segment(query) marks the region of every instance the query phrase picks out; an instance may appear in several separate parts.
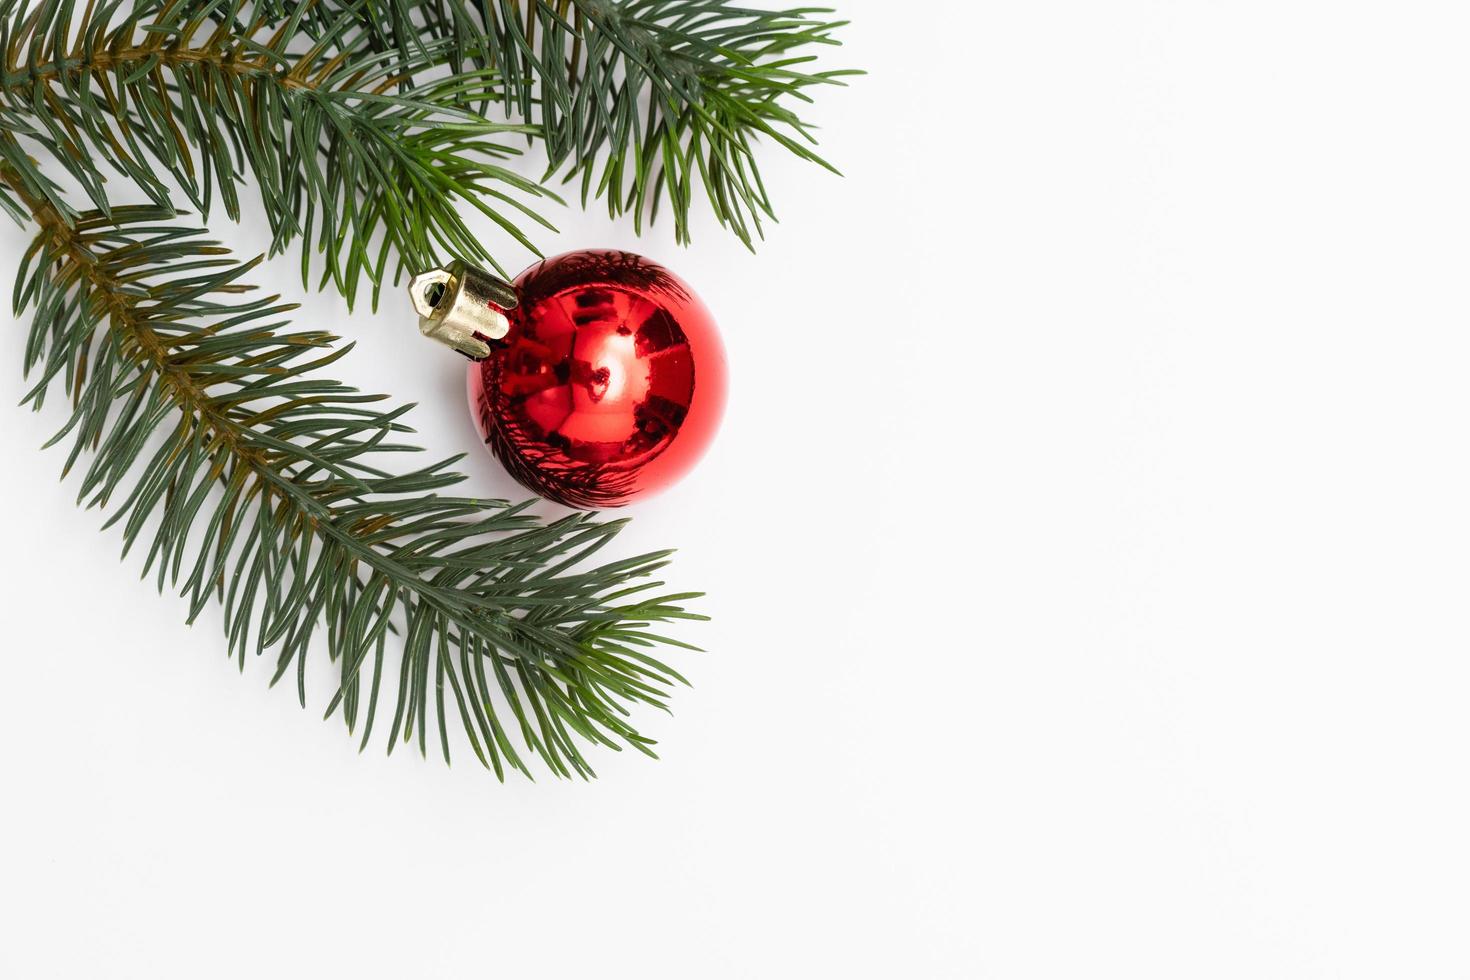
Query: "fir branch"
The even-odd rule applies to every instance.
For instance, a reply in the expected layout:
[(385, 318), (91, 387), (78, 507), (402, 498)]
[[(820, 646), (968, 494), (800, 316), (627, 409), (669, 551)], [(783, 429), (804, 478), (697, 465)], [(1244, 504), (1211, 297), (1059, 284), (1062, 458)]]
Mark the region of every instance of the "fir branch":
[[(398, 685), (387, 747), (415, 738), (426, 752), (431, 718), (446, 762), (451, 755), (447, 719), (456, 715), (478, 760), (502, 778), (508, 767), (531, 774), (517, 743), (559, 775), (592, 775), (580, 742), (653, 751), (628, 718), (630, 704), (663, 705), (670, 686), (683, 678), (649, 653), (661, 645), (685, 646), (651, 631), (652, 624), (699, 618), (679, 605), (695, 594), (649, 596), (661, 583), (643, 581), (666, 563), (666, 552), (589, 567), (583, 561), (610, 541), (622, 524), (578, 514), (545, 524), (518, 505), (438, 494), (462, 478), (447, 460), (395, 476), (380, 468), (386, 454), (410, 451), (401, 409), (377, 410), (379, 400), (319, 376), (348, 350), (320, 331), (289, 331), (281, 318), (292, 308), (273, 296), (246, 300), (240, 277), (256, 263), (236, 264), (200, 230), (168, 224), (171, 209), (143, 205), (68, 217), (29, 178), (7, 167), (0, 176), (42, 228), (18, 275), (14, 304), (35, 310), (25, 364), (40, 374), (26, 401), (37, 407), (58, 381), (73, 394), (74, 412), (54, 441), (71, 438), (68, 470), (90, 451), (78, 497), (89, 506), (111, 507), (127, 549), (142, 545), (150, 518), (158, 517), (143, 568), (188, 598), (191, 622), (213, 600), (222, 602), (231, 654), (276, 650), (276, 680), (293, 669), (303, 706), (308, 647), (322, 624), (338, 676), (327, 714), (340, 709), (350, 731), (362, 720), (362, 746), (368, 743), (385, 689)], [(395, 670), (386, 663), (389, 633), (401, 633), (402, 656)]]
[(840, 82), (849, 70), (810, 71), (814, 47), (838, 43), (831, 35), (845, 22), (817, 20), (823, 10), (812, 8), (772, 11), (733, 6), (716, 0), (533, 0), (516, 19), (517, 1), (501, 0), (494, 24), (507, 101), (543, 130), (553, 169), (565, 167), (565, 179), (579, 181), (584, 206), (591, 195), (606, 199), (610, 215), (630, 214), (639, 228), (646, 210), (652, 218), (666, 197), (680, 243), (690, 241), (689, 214), (696, 186), (702, 185), (717, 218), (749, 247), (762, 232), (761, 219), (776, 217), (756, 165), (755, 143), (767, 138), (801, 158), (834, 169), (815, 152), (815, 139), (793, 105), (811, 101), (806, 89)]
[[(817, 154), (815, 137), (797, 110), (815, 86), (841, 83), (851, 70), (812, 71), (816, 47), (839, 44), (833, 34), (847, 22), (822, 19), (826, 8), (763, 10), (709, 0), (354, 0), (346, 9), (359, 10), (378, 35), (378, 45), (411, 52), (424, 35), (452, 41), (454, 56), (497, 68), (505, 107), (539, 128), (551, 159), (549, 173), (579, 183), (582, 203), (603, 197), (612, 216), (631, 214), (637, 229), (668, 199), (678, 242), (690, 241), (689, 214), (696, 189), (702, 187), (718, 219), (749, 247), (762, 233), (761, 218), (776, 218), (756, 163), (755, 145), (763, 138), (829, 170), (835, 169)], [(269, 4), (279, 17), (297, 8), (284, 0)]]
[[(324, 274), (351, 301), (363, 279), (378, 289), (388, 274), (434, 267), (445, 254), (501, 269), (458, 212), (465, 205), (482, 212), (535, 252), (515, 216), (552, 227), (523, 200), (550, 193), (498, 162), (517, 151), (496, 138), (535, 131), (528, 126), (493, 122), (465, 107), (495, 95), (498, 81), (489, 69), (472, 70), (398, 91), (404, 81), (439, 68), (458, 46), (452, 39), (430, 39), (405, 50), (384, 50), (357, 8), (330, 14), (314, 3), (301, 3), (281, 22), (271, 24), (267, 7), (250, 10), (242, 0), (103, 0), (76, 13), (76, 0), (0, 1), (0, 124), (33, 140), (77, 179), (96, 208), (108, 211), (105, 166), (124, 174), (158, 206), (171, 205), (165, 175), (179, 185), (206, 217), (216, 194), (233, 220), (242, 208), (236, 184), (253, 177), (274, 234), (273, 253), (305, 234), (325, 256)], [(309, 250), (303, 250), (303, 276), (308, 276)]]

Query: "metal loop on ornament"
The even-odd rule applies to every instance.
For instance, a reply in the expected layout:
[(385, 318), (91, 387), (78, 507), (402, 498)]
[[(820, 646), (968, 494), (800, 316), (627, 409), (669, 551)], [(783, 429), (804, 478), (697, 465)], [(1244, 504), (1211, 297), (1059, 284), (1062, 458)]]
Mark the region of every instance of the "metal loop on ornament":
[(487, 358), (492, 350), (488, 342), (506, 337), (510, 326), (505, 311), (514, 308), (518, 301), (514, 287), (489, 273), (457, 260), (446, 267), (427, 271), (414, 276), (408, 286), (411, 300), (418, 315), (421, 333), (475, 360)]

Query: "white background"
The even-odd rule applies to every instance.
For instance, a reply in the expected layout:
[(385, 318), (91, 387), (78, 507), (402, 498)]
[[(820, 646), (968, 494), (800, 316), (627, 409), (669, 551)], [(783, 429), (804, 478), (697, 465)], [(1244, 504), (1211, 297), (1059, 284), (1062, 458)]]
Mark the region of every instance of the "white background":
[[(242, 679), (224, 658), (216, 613), (186, 628), (182, 600), (157, 596), (57, 477), (63, 453), (36, 449), (62, 421), (61, 407), (3, 415), (4, 671), (0, 699), (0, 976), (23, 978), (445, 977), (1464, 977), (1470, 974), (1470, 621), (1470, 295), (1470, 18), (1454, 3), (842, 3), (854, 23), (827, 62), (871, 71), (811, 110), (843, 180), (766, 151), (761, 160), (783, 220), (754, 257), (703, 217), (690, 250), (570, 207), (542, 247), (632, 246), (680, 270), (719, 315), (733, 363), (733, 400), (713, 455), (673, 493), (634, 508), (622, 551), (679, 545), (674, 584), (708, 590), (713, 623), (685, 633), (711, 652), (677, 660), (694, 682), (669, 716), (646, 716), (663, 760), (601, 753), (596, 783), (496, 782), (472, 765), (366, 752), (319, 718), (325, 683), (305, 712), (253, 662)], [(400, 293), (373, 316), (301, 289), (290, 257), (256, 276), (306, 304), (299, 323), (335, 328), (359, 341), (340, 376), (420, 403), (415, 422), (436, 454), (476, 449), (455, 358), (420, 340)], [(21, 324), (5, 323), (0, 400), (20, 399)], [(517, 494), (490, 459), (470, 459), (472, 493)], [(245, 251), (264, 246), (262, 227), (215, 228)], [(0, 267), (12, 269), (27, 237), (7, 230)]]

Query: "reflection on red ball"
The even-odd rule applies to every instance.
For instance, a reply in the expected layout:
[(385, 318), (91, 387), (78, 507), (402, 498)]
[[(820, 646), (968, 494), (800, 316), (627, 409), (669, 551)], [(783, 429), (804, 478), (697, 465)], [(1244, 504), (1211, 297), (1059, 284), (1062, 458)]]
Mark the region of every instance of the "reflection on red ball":
[(691, 469), (711, 443), (724, 409), (728, 376), (723, 347), (710, 314), (687, 286), (662, 266), (629, 252), (585, 249), (549, 258), (530, 267), (515, 280), (520, 305), (508, 312), (511, 330), (486, 360), (470, 365), (468, 382), (471, 410), (486, 444), (518, 482), (553, 501), (581, 508), (618, 506), (668, 487)]

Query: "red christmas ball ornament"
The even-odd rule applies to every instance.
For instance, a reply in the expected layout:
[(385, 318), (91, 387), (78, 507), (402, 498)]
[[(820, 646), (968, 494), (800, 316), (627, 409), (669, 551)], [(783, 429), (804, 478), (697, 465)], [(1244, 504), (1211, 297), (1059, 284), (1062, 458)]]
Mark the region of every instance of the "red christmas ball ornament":
[[(470, 411), (487, 446), (517, 481), (540, 495), (569, 506), (585, 508), (619, 506), (667, 488), (690, 470), (709, 447), (722, 417), (728, 384), (724, 349), (712, 317), (689, 287), (664, 267), (640, 255), (612, 250), (581, 250), (545, 259), (520, 274), (509, 297), (504, 283), (458, 265), (451, 266), (433, 306), (453, 310), (454, 298), (443, 294), (457, 288), (460, 306), (484, 314), (488, 325), (465, 323), (470, 337), (446, 338), (445, 315), (421, 328), (478, 359), (468, 367)], [(425, 277), (417, 277), (411, 289), (425, 290)]]

